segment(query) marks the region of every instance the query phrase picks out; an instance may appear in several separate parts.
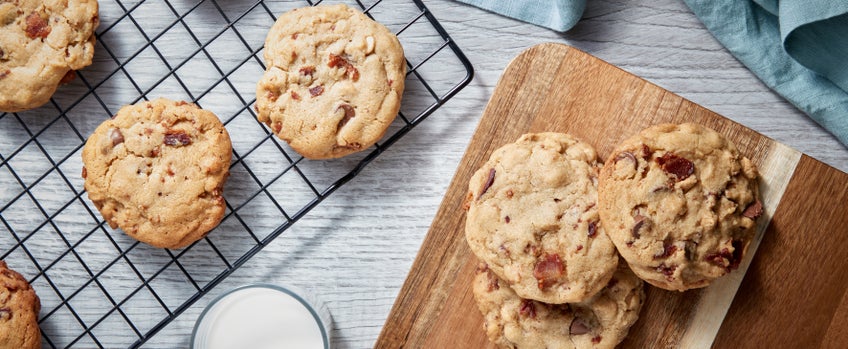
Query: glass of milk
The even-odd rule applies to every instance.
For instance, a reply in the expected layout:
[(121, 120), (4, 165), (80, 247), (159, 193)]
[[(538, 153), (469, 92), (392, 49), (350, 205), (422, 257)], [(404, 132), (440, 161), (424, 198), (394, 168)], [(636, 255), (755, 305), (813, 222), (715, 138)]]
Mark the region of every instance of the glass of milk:
[(242, 348), (265, 349), (277, 348), (330, 349), (330, 335), (332, 321), (329, 311), (322, 303), (303, 292), (292, 288), (266, 284), (254, 284), (239, 287), (227, 292), (213, 300), (204, 310), (196, 322), (192, 336), (191, 347), (195, 349), (223, 349)]

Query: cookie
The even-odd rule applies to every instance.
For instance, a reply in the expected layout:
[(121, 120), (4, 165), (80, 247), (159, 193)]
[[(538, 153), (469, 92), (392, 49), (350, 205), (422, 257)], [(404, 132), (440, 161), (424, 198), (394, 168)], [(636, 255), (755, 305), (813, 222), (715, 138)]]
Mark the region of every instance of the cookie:
[(41, 348), (41, 335), (37, 320), (41, 305), (38, 297), (32, 287), (22, 275), (13, 270), (9, 269), (5, 261), (0, 261), (0, 348), (9, 348), (22, 349)]
[(369, 148), (380, 139), (399, 111), (404, 85), (406, 67), (402, 48), (397, 37), (382, 25), (372, 20), (362, 13), (343, 4), (294, 9), (280, 16), (266, 38), (264, 56), (267, 68), (257, 86), (257, 98), (255, 106), (258, 120), (266, 124), (280, 138), (288, 142), (293, 149), (305, 157), (315, 159), (337, 158)]
[(60, 83), (67, 82), (75, 76), (74, 71), (90, 65), (93, 57), (95, 39), (94, 32), (99, 24), (97, 0), (60, 1), (56, 0), (20, 0), (0, 3), (0, 111), (15, 112), (35, 108), (48, 102)]
[(484, 328), (489, 339), (500, 348), (542, 349), (547, 348), (613, 348), (625, 338), (630, 328), (637, 320), (645, 297), (642, 282), (625, 265), (621, 265), (603, 289), (585, 301), (576, 303), (551, 304), (525, 299), (519, 296), (510, 288), (508, 283), (497, 276), (482, 262), (473, 283), (473, 295), (484, 318)]
[(226, 209), (222, 189), (228, 175), (232, 151), (229, 135), (216, 115), (189, 103), (158, 99), (122, 107), (114, 118), (103, 122), (88, 139), (83, 150), (85, 188), (90, 199), (113, 229), (119, 227), (131, 237), (156, 247), (167, 248), (179, 248), (184, 247), (203, 237), (220, 222)]
[(622, 256), (638, 276), (657, 287), (679, 291), (706, 286), (713, 280), (737, 268), (755, 233), (756, 220), (764, 211), (758, 195), (758, 175), (755, 167), (749, 159), (740, 154), (734, 145), (717, 132), (696, 124), (665, 124), (653, 126), (622, 142), (611, 154), (601, 172), (599, 187), (600, 214), (607, 232)]
[(520, 297), (550, 303), (578, 302), (587, 299), (604, 287), (616, 269), (618, 257), (613, 244), (606, 235), (598, 214), (596, 185), (599, 168), (596, 151), (588, 144), (561, 133), (524, 134), (515, 142), (495, 150), (485, 164), (470, 178), (466, 202), (467, 214), (465, 231), (468, 244), (474, 254), (489, 265), (493, 272), (506, 281)]

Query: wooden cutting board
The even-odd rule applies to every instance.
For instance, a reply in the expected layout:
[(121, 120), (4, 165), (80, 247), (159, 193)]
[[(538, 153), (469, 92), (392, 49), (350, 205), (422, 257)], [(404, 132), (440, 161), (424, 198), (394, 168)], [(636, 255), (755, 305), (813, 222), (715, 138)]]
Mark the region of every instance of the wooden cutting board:
[(594, 145), (604, 160), (619, 142), (649, 125), (666, 122), (695, 122), (711, 127), (728, 137), (759, 167), (765, 212), (755, 241), (740, 268), (706, 288), (679, 293), (646, 286), (646, 301), (639, 319), (620, 348), (846, 348), (848, 340), (848, 175), (761, 135), (745, 127), (574, 48), (558, 44), (543, 44), (524, 51), (508, 65), (485, 111), (375, 347), (380, 348), (491, 348), (483, 331), (482, 318), (471, 294), (471, 283), (477, 263), (464, 238), (465, 213), (462, 206), (470, 176), (487, 160), (492, 151), (528, 132), (555, 131), (569, 133)]

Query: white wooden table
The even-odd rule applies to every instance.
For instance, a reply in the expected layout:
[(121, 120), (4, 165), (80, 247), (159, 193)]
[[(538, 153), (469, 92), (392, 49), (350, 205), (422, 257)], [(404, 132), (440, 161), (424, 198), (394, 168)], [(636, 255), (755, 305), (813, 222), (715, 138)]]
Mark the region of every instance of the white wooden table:
[(431, 0), (425, 3), (472, 62), (475, 70), (474, 80), (450, 101), (390, 148), (355, 178), (332, 195), (145, 344), (146, 348), (181, 348), (189, 345), (192, 328), (203, 307), (214, 297), (236, 286), (251, 283), (269, 283), (295, 286), (309, 291), (328, 305), (334, 319), (332, 336), (334, 348), (369, 348), (378, 336), (485, 106), (503, 70), (513, 57), (525, 49), (542, 42), (560, 42), (572, 45), (844, 171), (848, 171), (848, 150), (810, 119), (765, 86), (720, 45), (681, 1), (589, 0), (584, 17), (573, 30), (563, 34), (513, 20), (453, 1)]

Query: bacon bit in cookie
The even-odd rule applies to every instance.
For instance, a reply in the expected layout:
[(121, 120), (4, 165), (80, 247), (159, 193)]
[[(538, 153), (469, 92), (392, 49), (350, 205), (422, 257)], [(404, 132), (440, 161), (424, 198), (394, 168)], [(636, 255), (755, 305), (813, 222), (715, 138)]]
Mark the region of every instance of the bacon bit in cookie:
[(667, 258), (672, 255), (677, 251), (677, 247), (675, 245), (667, 243), (664, 242), (663, 248), (663, 252), (659, 254), (654, 255), (652, 259), (656, 259)]
[(644, 225), (647, 218), (641, 215), (638, 215), (633, 218), (635, 222), (633, 227), (631, 233), (634, 238), (640, 238), (640, 230), (643, 226)]
[(182, 131), (168, 131), (164, 136), (164, 141), (163, 141), (165, 145), (177, 147), (184, 146), (188, 145), (192, 143), (192, 141), (189, 135)]
[(301, 75), (307, 75), (312, 76), (315, 71), (315, 67), (313, 66), (306, 66), (301, 68), (300, 67), (299, 71)]
[(594, 221), (590, 222), (589, 221), (588, 230), (588, 237), (590, 238), (594, 238), (597, 234), (597, 223)]
[(37, 13), (33, 11), (26, 19), (26, 26), (25, 30), (26, 34), (30, 39), (41, 38), (46, 38), (50, 33), (52, 29), (48, 24), (48, 22)]
[(646, 160), (647, 160), (650, 158), (651, 154), (651, 150), (646, 144), (642, 144), (641, 151), (641, 157)]
[(301, 98), (299, 94), (294, 91), (291, 91), (290, 95), (292, 99), (297, 101), (301, 100)]
[(758, 198), (754, 203), (750, 204), (744, 211), (742, 215), (753, 220), (759, 217), (763, 214), (763, 207), (761, 202)]
[(627, 241), (626, 244), (627, 247), (632, 247), (635, 241)]
[(681, 181), (687, 178), (694, 173), (694, 164), (689, 160), (672, 153), (665, 153), (662, 157), (655, 159), (663, 171), (672, 174), (676, 177), (677, 181)]
[(278, 134), (281, 132), (282, 126), (281, 122), (278, 121), (273, 123), (273, 128), (274, 132)]
[(577, 252), (581, 251), (584, 247), (583, 245), (578, 245), (576, 248), (575, 252)]
[(87, 169), (84, 167), (83, 166), (81, 176), (83, 179), (87, 178)]
[(538, 288), (544, 290), (556, 283), (557, 279), (563, 275), (565, 271), (565, 267), (562, 263), (558, 254), (545, 254), (544, 259), (536, 264), (534, 268), (534, 276), (538, 281)]
[(173, 177), (175, 174), (175, 173), (171, 167), (170, 168), (170, 164), (167, 168), (166, 172), (169, 176)]
[(488, 271), (489, 268), (488, 267), (487, 263), (483, 262), (479, 262), (477, 266), (476, 271), (478, 274), (481, 273)]
[(359, 73), (357, 69), (348, 61), (342, 57), (331, 53), (330, 52), (329, 57), (328, 67), (332, 68), (339, 67), (344, 68), (347, 76), (355, 82), (359, 80)]
[(70, 70), (60, 79), (59, 83), (63, 85), (71, 82), (76, 78), (76, 74), (74, 70)]
[(313, 98), (319, 96), (324, 93), (324, 89), (323, 85), (319, 85), (309, 88), (309, 91), (311, 95)]
[(11, 71), (7, 69), (7, 70), (0, 72), (0, 79), (6, 78), (6, 77), (10, 75)]
[(519, 309), (519, 313), (521, 316), (528, 317), (532, 319), (535, 319), (536, 315), (535, 305), (533, 301), (531, 300), (526, 299), (522, 299), (522, 301)]
[(656, 271), (666, 276), (668, 280), (672, 280), (673, 278), (672, 276), (677, 267), (677, 266), (673, 265), (671, 266), (667, 266), (663, 263), (656, 267)]
[(728, 248), (724, 248), (720, 251), (716, 253), (711, 253), (704, 256), (705, 260), (717, 266), (725, 268), (727, 272), (737, 269), (742, 259), (742, 241), (734, 240), (730, 243), (734, 249), (732, 253)]
[(506, 224), (510, 223), (511, 220), (509, 216), (505, 216), (504, 220)]
[(279, 97), (279, 94), (273, 91), (268, 91), (266, 94), (266, 98), (272, 102), (276, 102)]
[(478, 199), (484, 195), (492, 185), (494, 181), (495, 177), (496, 171), (493, 167), (489, 171), (488, 177), (486, 182), (485, 182), (478, 195)]
[(11, 319), (13, 314), (11, 309), (7, 307), (3, 307), (5, 308), (0, 308), (0, 320), (4, 320), (7, 321)]
[(176, 106), (183, 106), (188, 104), (189, 103), (183, 100), (179, 100), (181, 101), (176, 102)]
[(291, 35), (291, 39), (293, 40), (297, 40), (299, 33), (294, 33)]
[(343, 127), (356, 115), (354, 107), (348, 104), (341, 104), (336, 111), (343, 110), (344, 114), (343, 118), (338, 122), (337, 129), (339, 130)]
[(572, 322), (570, 326), (570, 334), (573, 335), (582, 335), (590, 332), (590, 330), (582, 320), (578, 318), (575, 318)]
[(119, 129), (115, 128), (112, 128), (109, 135), (113, 147), (124, 142), (124, 137), (122, 133)]
[(158, 146), (157, 147), (152, 149), (150, 152), (150, 157), (158, 157), (160, 153), (160, 150)]
[(601, 342), (602, 338), (603, 337), (599, 335), (592, 338), (592, 343), (597, 344)]
[(510, 189), (509, 188), (506, 192), (506, 197), (510, 199), (514, 196), (514, 192)]
[(393, 80), (392, 79), (388, 79), (387, 82), (389, 87), (391, 87), (393, 83)]

